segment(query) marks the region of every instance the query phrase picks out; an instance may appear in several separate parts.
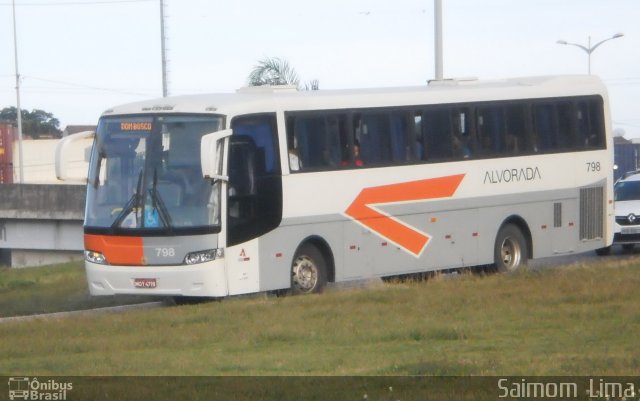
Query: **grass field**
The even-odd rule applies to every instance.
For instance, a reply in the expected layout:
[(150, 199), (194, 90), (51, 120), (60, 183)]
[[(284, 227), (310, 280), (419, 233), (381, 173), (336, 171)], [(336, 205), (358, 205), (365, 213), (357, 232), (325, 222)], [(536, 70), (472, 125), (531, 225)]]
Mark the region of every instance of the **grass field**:
[(91, 297), (88, 292), (86, 279), (82, 262), (74, 262), (60, 265), (32, 268), (18, 269), (0, 268), (0, 317), (28, 315), (111, 306), (149, 301), (151, 298), (130, 296), (124, 297)]
[[(603, 263), (488, 276), (462, 275), (454, 279), (441, 277), (425, 282), (374, 285), (370, 288), (330, 290), (321, 295), (278, 298), (262, 296), (239, 298), (197, 305), (130, 311), (124, 313), (0, 323), (0, 375), (540, 375), (640, 375), (640, 259), (614, 260)], [(68, 296), (61, 283), (83, 282), (84, 278), (78, 266), (69, 265), (54, 269), (0, 272), (0, 313), (6, 316), (21, 310), (34, 312), (55, 309), (42, 300)], [(70, 298), (81, 297), (76, 286), (69, 284)], [(58, 301), (64, 309), (76, 301)], [(66, 279), (59, 280), (56, 270)]]

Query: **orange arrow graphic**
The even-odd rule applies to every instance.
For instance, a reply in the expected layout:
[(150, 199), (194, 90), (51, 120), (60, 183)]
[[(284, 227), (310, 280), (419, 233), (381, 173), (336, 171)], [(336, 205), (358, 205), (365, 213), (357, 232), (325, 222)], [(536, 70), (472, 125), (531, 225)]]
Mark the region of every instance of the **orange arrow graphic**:
[(374, 205), (416, 201), (453, 196), (465, 175), (462, 174), (388, 185), (366, 188), (362, 190), (345, 212), (346, 215), (417, 256), (421, 254), (431, 237), (392, 217), (379, 211)]

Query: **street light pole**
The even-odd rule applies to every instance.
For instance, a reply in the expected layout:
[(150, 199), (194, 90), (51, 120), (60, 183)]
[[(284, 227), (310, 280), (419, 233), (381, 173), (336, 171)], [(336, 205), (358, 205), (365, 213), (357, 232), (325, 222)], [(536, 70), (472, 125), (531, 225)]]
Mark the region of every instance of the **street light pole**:
[(160, 19), (161, 41), (161, 55), (162, 77), (162, 97), (168, 97), (167, 72), (166, 46), (165, 21), (165, 5), (164, 0), (160, 0)]
[(23, 145), (22, 119), (21, 115), (20, 92), (20, 76), (18, 66), (18, 58), (17, 35), (16, 23), (15, 0), (12, 1), (14, 40), (14, 57), (15, 65), (16, 87), (16, 96), (18, 135), (19, 170), (19, 182), (21, 185), (24, 181), (24, 172)]
[(586, 52), (588, 56), (588, 74), (591, 75), (591, 54), (601, 45), (605, 42), (624, 36), (624, 33), (617, 33), (611, 37), (605, 39), (600, 41), (592, 46), (591, 43), (591, 36), (588, 37), (588, 42), (587, 46), (575, 43), (564, 41), (566, 40), (559, 40), (555, 43), (563, 45), (570, 45), (575, 46)]
[(434, 0), (434, 22), (435, 30), (434, 34), (435, 42), (435, 80), (443, 80), (443, 40), (442, 17), (442, 0)]

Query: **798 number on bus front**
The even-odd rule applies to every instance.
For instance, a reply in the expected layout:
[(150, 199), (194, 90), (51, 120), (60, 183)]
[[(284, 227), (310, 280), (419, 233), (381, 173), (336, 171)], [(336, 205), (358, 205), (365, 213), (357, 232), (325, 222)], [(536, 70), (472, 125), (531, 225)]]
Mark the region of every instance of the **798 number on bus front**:
[(587, 162), (586, 164), (587, 168), (587, 172), (597, 172), (601, 171), (601, 167), (600, 162), (596, 161), (591, 161), (593, 162)]

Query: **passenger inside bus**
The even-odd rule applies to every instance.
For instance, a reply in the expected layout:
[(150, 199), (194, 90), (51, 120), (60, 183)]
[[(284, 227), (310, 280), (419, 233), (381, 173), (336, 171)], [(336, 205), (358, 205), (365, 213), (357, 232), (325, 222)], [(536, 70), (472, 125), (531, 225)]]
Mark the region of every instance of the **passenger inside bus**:
[(298, 149), (294, 147), (295, 148), (291, 148), (288, 150), (289, 162), (290, 170), (293, 171), (299, 171), (302, 167), (302, 163), (300, 159)]
[[(353, 148), (353, 164), (357, 167), (361, 167), (365, 164), (360, 157), (360, 146), (358, 142), (359, 141), (355, 141)], [(349, 151), (349, 147), (347, 145), (345, 154), (344, 154), (341, 162), (341, 166), (346, 167), (351, 164), (350, 158), (351, 156)]]
[(464, 136), (458, 135), (454, 133), (453, 136), (452, 141), (454, 157), (461, 157), (465, 159), (471, 157), (471, 150), (469, 146), (469, 137), (465, 138)]

